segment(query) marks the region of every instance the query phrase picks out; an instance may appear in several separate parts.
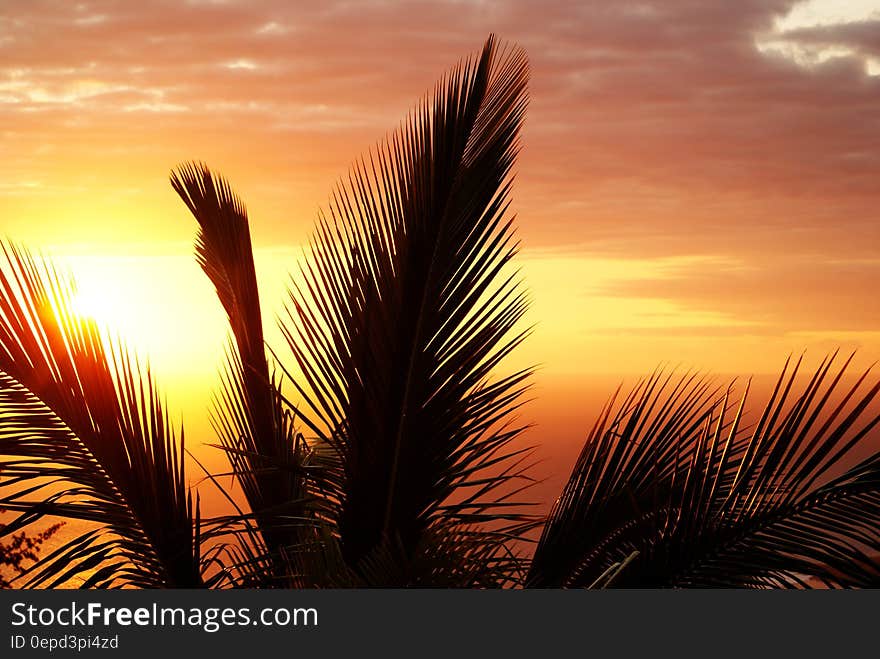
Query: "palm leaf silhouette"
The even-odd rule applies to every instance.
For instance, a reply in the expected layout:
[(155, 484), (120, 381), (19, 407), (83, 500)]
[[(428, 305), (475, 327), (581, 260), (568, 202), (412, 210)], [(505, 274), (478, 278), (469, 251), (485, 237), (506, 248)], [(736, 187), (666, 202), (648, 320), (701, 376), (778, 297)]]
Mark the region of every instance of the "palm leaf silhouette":
[(720, 398), (705, 380), (690, 376), (672, 385), (657, 374), (635, 389), (612, 419), (609, 405), (589, 436), (561, 498), (554, 507), (535, 554), (528, 581), (533, 586), (583, 586), (589, 584), (611, 565), (639, 552), (617, 576), (613, 584), (655, 587), (795, 587), (818, 582), (826, 586), (875, 587), (880, 583), (880, 458), (875, 448), (870, 457), (854, 464), (857, 451), (864, 448), (880, 417), (866, 412), (880, 390), (880, 382), (866, 387), (867, 372), (847, 389), (841, 384), (851, 358), (833, 375), (834, 356), (825, 360), (798, 396), (793, 394), (801, 361), (784, 370), (762, 415), (753, 427), (743, 427), (744, 397), (737, 407), (730, 403), (729, 391)]
[(294, 584), (303, 568), (297, 566), (297, 559), (307, 541), (314, 541), (315, 506), (318, 500), (310, 495), (310, 486), (318, 469), (316, 456), (294, 427), (295, 416), (285, 405), (277, 384), (270, 373), (265, 350), (260, 302), (246, 208), (222, 177), (215, 176), (202, 164), (190, 163), (180, 167), (171, 177), (172, 185), (200, 225), (196, 246), (197, 260), (215, 287), (219, 299), (227, 315), (234, 338), (221, 391), (215, 405), (214, 427), (254, 515), (255, 529), (246, 520), (244, 528), (235, 529), (240, 539), (239, 549), (249, 548), (249, 558), (239, 564), (251, 563), (260, 557), (273, 567), (268, 574), (255, 573), (259, 585), (280, 585), (292, 579)]
[(70, 311), (72, 286), (47, 265), (41, 267), (26, 251), (2, 245), (7, 268), (0, 267), (0, 442), (0, 470), (4, 478), (0, 506), (19, 514), (3, 531), (7, 535), (48, 515), (88, 521), (95, 527), (74, 537), (27, 572), (27, 585), (56, 586), (93, 569), (82, 586), (193, 587), (201, 585), (198, 502), (190, 497), (183, 466), (183, 435), (177, 440), (148, 370), (143, 375), (121, 347), (107, 349), (93, 320), (78, 317)]
[[(290, 308), (282, 328), (303, 376), (294, 380), (319, 439), (338, 451), (341, 472), (336, 531), (345, 563), (365, 578), (387, 555), (414, 569), (423, 557), (424, 538), (457, 536), (459, 560), (469, 560), (470, 551), (494, 547), (483, 581), (506, 578), (511, 567), (502, 542), (518, 535), (530, 519), (518, 510), (510, 486), (524, 475), (522, 452), (511, 444), (522, 429), (509, 419), (527, 386), (528, 370), (489, 383), (489, 373), (525, 336), (514, 329), (527, 305), (515, 275), (502, 274), (516, 250), (507, 211), (511, 169), (519, 146), (518, 137), (527, 101), (527, 62), (521, 49), (501, 47), (490, 37), (479, 58), (460, 64), (379, 148), (357, 164), (333, 194), (328, 215), (321, 215), (312, 245), (312, 259), (302, 268), (303, 284), (292, 284)], [(408, 581), (417, 583), (428, 575), (409, 573)]]

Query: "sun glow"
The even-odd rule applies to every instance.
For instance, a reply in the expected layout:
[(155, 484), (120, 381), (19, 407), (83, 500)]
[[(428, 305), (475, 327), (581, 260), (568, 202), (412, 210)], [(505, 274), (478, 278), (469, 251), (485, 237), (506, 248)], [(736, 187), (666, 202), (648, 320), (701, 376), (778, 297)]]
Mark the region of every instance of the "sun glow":
[(117, 308), (111, 298), (104, 293), (93, 288), (82, 289), (79, 285), (73, 292), (70, 301), (70, 309), (75, 315), (96, 321), (99, 326), (104, 327), (113, 326), (116, 322)]
[(61, 258), (77, 283), (70, 303), (73, 313), (94, 319), (104, 333), (114, 339), (119, 339), (131, 350), (154, 366), (157, 371), (174, 376), (189, 375), (216, 369), (218, 350), (222, 355), (222, 345), (225, 338), (224, 317), (215, 302), (213, 292), (189, 254), (183, 251), (180, 255), (131, 255), (119, 256), (87, 254), (66, 255)]

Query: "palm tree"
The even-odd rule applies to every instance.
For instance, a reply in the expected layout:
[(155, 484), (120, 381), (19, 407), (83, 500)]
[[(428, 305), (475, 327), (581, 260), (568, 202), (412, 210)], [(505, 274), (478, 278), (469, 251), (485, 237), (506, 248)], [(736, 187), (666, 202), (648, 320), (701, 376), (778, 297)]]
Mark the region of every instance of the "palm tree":
[[(746, 394), (733, 405), (730, 390), (715, 390), (709, 381), (692, 375), (675, 379), (658, 373), (638, 385), (613, 415), (610, 402), (590, 433), (570, 477), (543, 530), (526, 583), (533, 587), (577, 587), (592, 584), (626, 560), (629, 564), (615, 575), (615, 586), (666, 587), (807, 587), (816, 583), (831, 587), (878, 587), (880, 577), (880, 454), (869, 440), (880, 416), (865, 413), (880, 391), (880, 381), (865, 387), (868, 371), (847, 388), (841, 384), (852, 356), (834, 373), (834, 355), (824, 361), (799, 394), (794, 395), (800, 361), (789, 369), (788, 361), (765, 408), (755, 424), (743, 425)], [(855, 455), (871, 449), (869, 457), (857, 462)]]
[(0, 437), (4, 491), (0, 506), (20, 514), (1, 530), (4, 537), (48, 516), (85, 521), (91, 526), (42, 559), (28, 572), (30, 585), (52, 587), (85, 570), (96, 569), (83, 585), (98, 587), (118, 583), (141, 587), (202, 585), (198, 501), (193, 501), (184, 475), (183, 432), (177, 440), (151, 376), (132, 363), (123, 346), (105, 344), (94, 321), (73, 315), (69, 306), (72, 290), (56, 271), (17, 248), (1, 246), (9, 268), (0, 273)]
[(518, 248), (507, 206), (527, 98), (528, 62), (519, 47), (502, 47), (490, 36), (480, 55), (456, 66), (393, 135), (355, 165), (321, 217), (280, 325), (293, 361), (266, 350), (246, 208), (225, 180), (200, 163), (185, 164), (172, 174), (172, 184), (199, 224), (196, 255), (228, 316), (232, 338), (212, 418), (218, 442), (247, 501), (247, 510), (230, 501), (230, 514), (204, 521), (187, 485), (182, 431), (174, 433), (151, 376), (119, 345), (107, 345), (92, 322), (70, 313), (70, 283), (21, 249), (3, 247), (8, 265), (0, 278), (0, 467), (5, 475), (0, 505), (19, 514), (1, 533), (10, 533), (48, 517), (82, 520), (90, 527), (30, 567), (20, 582), (28, 586), (57, 585), (79, 577), (84, 587), (308, 587), (347, 586), (570, 587), (616, 585), (669, 586), (805, 586), (809, 577), (831, 586), (875, 586), (879, 569), (871, 557), (880, 550), (880, 455), (853, 464), (880, 418), (867, 412), (880, 384), (864, 387), (868, 374), (839, 396), (847, 363), (829, 380), (833, 358), (828, 358), (800, 395), (794, 395), (796, 368), (784, 374), (764, 413), (753, 427), (745, 424), (744, 404), (703, 378), (654, 375), (636, 387), (619, 408), (610, 402), (591, 433), (533, 551), (523, 548), (541, 522), (523, 494), (533, 481), (532, 451), (520, 442), (524, 425), (515, 417), (529, 388), (531, 369), (498, 375), (498, 367), (529, 333), (519, 327), (528, 301), (512, 263)]
[[(329, 215), (319, 220), (310, 263), (303, 268), (304, 285), (292, 287), (288, 316), (281, 326), (302, 376), (287, 378), (306, 408), (294, 415), (313, 436), (310, 445), (288, 428), (289, 436), (279, 431), (286, 400), (267, 367), (246, 212), (226, 182), (201, 165), (184, 165), (171, 180), (201, 227), (196, 252), (229, 317), (237, 348), (216, 417), (224, 446), (250, 504), (265, 556), (272, 561), (283, 555), (303, 561), (302, 542), (319, 544), (332, 563), (310, 570), (341, 584), (507, 584), (520, 562), (508, 546), (535, 523), (515, 497), (529, 450), (512, 446), (522, 427), (506, 422), (526, 391), (529, 370), (488, 382), (494, 366), (525, 337), (514, 328), (527, 306), (518, 282), (504, 270), (515, 253), (510, 220), (505, 217), (511, 172), (526, 104), (527, 62), (521, 49), (500, 49), (491, 38), (479, 58), (460, 64), (410, 117), (407, 125), (356, 166), (349, 180), (334, 192)], [(297, 565), (296, 577), (308, 584), (310, 569)], [(290, 564), (279, 566), (280, 574), (291, 574)], [(279, 523), (289, 532), (279, 535)]]

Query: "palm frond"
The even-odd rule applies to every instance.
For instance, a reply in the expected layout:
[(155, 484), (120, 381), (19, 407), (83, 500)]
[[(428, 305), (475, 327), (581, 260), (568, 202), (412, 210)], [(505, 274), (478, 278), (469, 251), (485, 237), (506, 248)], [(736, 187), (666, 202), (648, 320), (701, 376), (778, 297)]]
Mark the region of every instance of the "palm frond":
[[(868, 385), (868, 371), (846, 388), (843, 383), (851, 358), (836, 372), (831, 371), (835, 358), (828, 357), (796, 395), (800, 362), (784, 369), (764, 411), (752, 427), (743, 426), (746, 393), (737, 405), (730, 404), (730, 394), (700, 393), (679, 400), (662, 387), (637, 389), (633, 410), (624, 407), (609, 424), (592, 433), (560, 501), (555, 506), (536, 553), (530, 580), (531, 585), (583, 586), (591, 582), (609, 566), (636, 551), (637, 555), (615, 580), (614, 586), (685, 587), (872, 587), (880, 584), (880, 462), (875, 449), (869, 458), (858, 461), (856, 456), (869, 444), (880, 417), (869, 410), (880, 391), (880, 382)], [(658, 435), (632, 423), (640, 410), (659, 404), (662, 412), (673, 410), (688, 421)], [(620, 487), (613, 487), (599, 474), (612, 455), (624, 452), (630, 457), (613, 468)], [(655, 478), (646, 488), (648, 471), (640, 466), (656, 459)]]
[(39, 265), (26, 251), (2, 245), (7, 267), (0, 267), (0, 471), (2, 478), (0, 505), (19, 514), (2, 532), (6, 535), (48, 516), (80, 520), (96, 525), (98, 529), (75, 536), (52, 555), (37, 562), (26, 574), (28, 585), (57, 585), (91, 570), (95, 573), (84, 583), (89, 586), (194, 587), (201, 585), (197, 503), (191, 500), (184, 471), (182, 431), (178, 440), (148, 371), (142, 373), (121, 347), (107, 349), (94, 322), (71, 312), (72, 285), (47, 264)]
[[(406, 564), (419, 563), (429, 534), (483, 533), (483, 541), (500, 552), (507, 536), (498, 530), (519, 528), (527, 516), (503, 493), (527, 476), (523, 466), (507, 470), (522, 454), (512, 445), (522, 429), (512, 417), (528, 387), (529, 369), (491, 381), (495, 368), (526, 336), (516, 329), (528, 303), (515, 275), (505, 274), (517, 250), (508, 209), (512, 167), (519, 148), (519, 132), (526, 108), (528, 68), (522, 49), (500, 47), (491, 37), (478, 58), (466, 60), (446, 76), (391, 137), (357, 164), (332, 195), (328, 216), (321, 214), (300, 285), (292, 283), (290, 307), (282, 328), (303, 376), (292, 378), (306, 405), (311, 430), (339, 453), (341, 464), (337, 533), (345, 563), (365, 578), (379, 554), (391, 552), (407, 557)], [(503, 581), (508, 565), (494, 572)], [(451, 546), (434, 538), (431, 546)]]
[(212, 173), (204, 164), (189, 163), (181, 166), (171, 177), (172, 185), (198, 222), (200, 228), (196, 244), (197, 261), (216, 288), (218, 297), (227, 314), (234, 339), (234, 348), (229, 351), (221, 389), (216, 398), (212, 420), (218, 436), (254, 515), (253, 520), (259, 530), (262, 549), (256, 550), (251, 542), (238, 548), (240, 552), (249, 547), (271, 558), (273, 565), (264, 585), (280, 585), (299, 571), (294, 564), (298, 546), (314, 534), (317, 500), (310, 491), (310, 482), (315, 479), (319, 464), (314, 453), (294, 426), (296, 415), (286, 406), (278, 385), (270, 373), (265, 350), (260, 302), (246, 208), (225, 179)]
[[(579, 573), (584, 562), (597, 552), (601, 553), (602, 542), (629, 524), (654, 510), (667, 491), (681, 482), (681, 471), (717, 400), (719, 389), (712, 381), (696, 374), (688, 374), (675, 379), (673, 374), (656, 373), (637, 385), (619, 406), (615, 405), (619, 392), (614, 395), (602, 411), (589, 434), (562, 494), (553, 507), (533, 557), (527, 584), (536, 587), (560, 587), (570, 585), (572, 575)], [(593, 583), (610, 565), (628, 558), (628, 551), (615, 553), (613, 562), (610, 557), (588, 583)]]

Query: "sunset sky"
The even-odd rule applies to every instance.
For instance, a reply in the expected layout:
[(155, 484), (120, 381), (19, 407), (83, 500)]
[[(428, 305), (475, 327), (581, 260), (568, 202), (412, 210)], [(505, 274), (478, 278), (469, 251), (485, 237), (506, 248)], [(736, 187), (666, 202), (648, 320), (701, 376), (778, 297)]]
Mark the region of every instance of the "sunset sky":
[(479, 48), (489, 32), (526, 47), (532, 66), (531, 102), (513, 196), (523, 250), (519, 261), (534, 301), (528, 320), (537, 324), (534, 336), (510, 366), (539, 362), (538, 392), (557, 402), (556, 413), (534, 412), (549, 434), (583, 436), (586, 412), (573, 402), (624, 376), (649, 372), (661, 361), (722, 373), (774, 373), (791, 351), (818, 357), (835, 347), (858, 348), (863, 362), (880, 359), (880, 223), (880, 1), (769, 2), (691, 1), (638, 2), (339, 2), (56, 2), (0, 0), (0, 220), (4, 236), (65, 261), (81, 281), (81, 307), (111, 326), (152, 363), (188, 424), (200, 429), (225, 339), (222, 310), (191, 255), (196, 225), (167, 182), (169, 170), (183, 160), (200, 159), (227, 176), (248, 205), (268, 326), (283, 299), (287, 272), (295, 270), (319, 207), (353, 160), (391, 130), (448, 66)]

